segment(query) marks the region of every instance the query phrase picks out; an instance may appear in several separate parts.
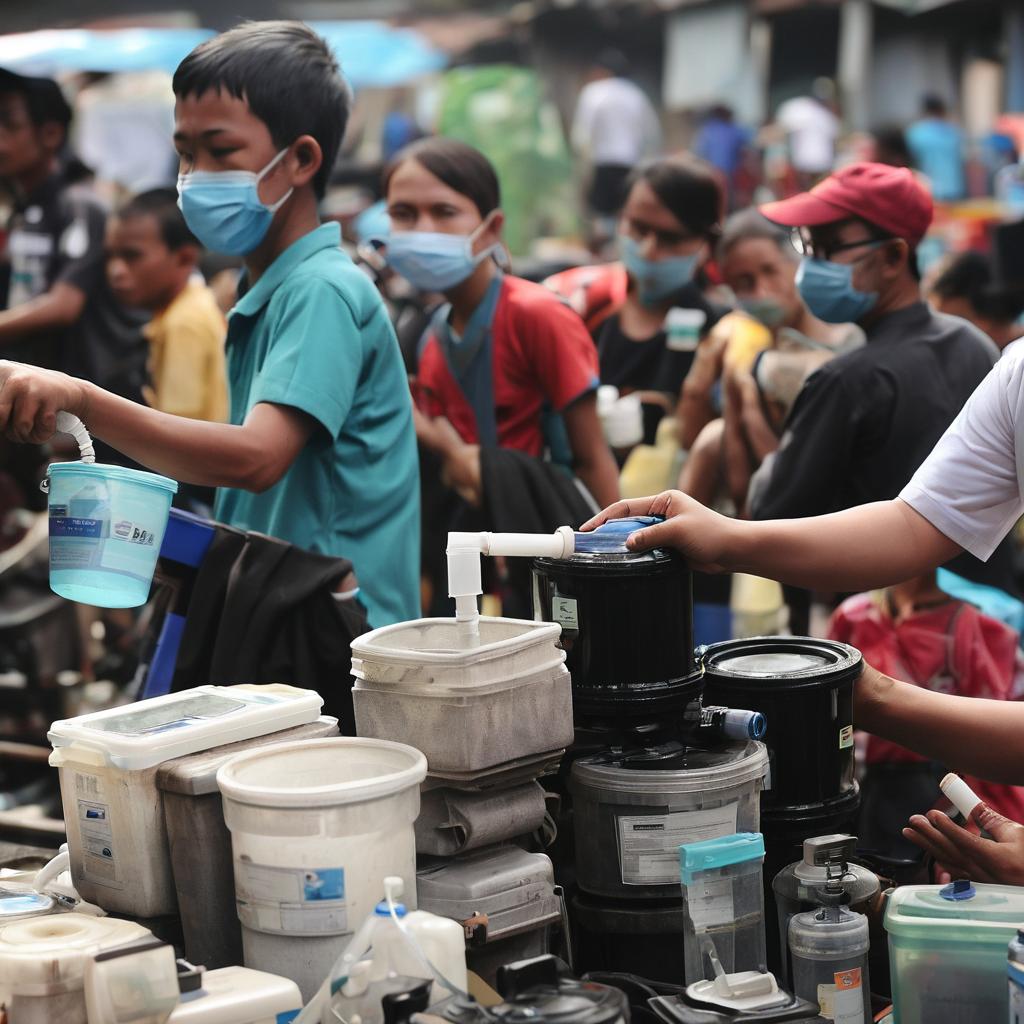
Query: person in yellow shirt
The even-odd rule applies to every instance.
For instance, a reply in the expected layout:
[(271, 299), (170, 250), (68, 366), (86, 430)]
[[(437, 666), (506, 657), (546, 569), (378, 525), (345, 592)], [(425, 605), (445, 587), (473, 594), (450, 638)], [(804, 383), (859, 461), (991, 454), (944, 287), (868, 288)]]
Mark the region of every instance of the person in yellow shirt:
[(139, 194), (125, 204), (108, 222), (106, 241), (107, 276), (113, 294), (124, 306), (148, 310), (153, 316), (145, 331), (150, 347), (149, 367), (151, 384), (144, 392), (147, 402), (159, 411), (209, 421), (227, 421), (228, 405), (224, 346), (226, 323), (212, 293), (196, 272), (201, 247), (187, 226), (177, 204), (177, 193), (170, 189), (156, 189)]

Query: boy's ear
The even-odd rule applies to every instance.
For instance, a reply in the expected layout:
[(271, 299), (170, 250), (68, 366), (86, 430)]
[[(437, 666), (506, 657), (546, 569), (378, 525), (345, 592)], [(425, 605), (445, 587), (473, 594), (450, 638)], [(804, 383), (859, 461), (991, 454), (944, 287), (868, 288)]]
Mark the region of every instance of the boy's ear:
[(180, 268), (192, 270), (197, 266), (200, 254), (200, 250), (198, 246), (190, 243), (185, 243), (172, 253), (175, 261)]
[(302, 135), (293, 144), (293, 152), (296, 163), (292, 176), (294, 185), (300, 187), (310, 183), (322, 165), (322, 151), (316, 139), (309, 135)]

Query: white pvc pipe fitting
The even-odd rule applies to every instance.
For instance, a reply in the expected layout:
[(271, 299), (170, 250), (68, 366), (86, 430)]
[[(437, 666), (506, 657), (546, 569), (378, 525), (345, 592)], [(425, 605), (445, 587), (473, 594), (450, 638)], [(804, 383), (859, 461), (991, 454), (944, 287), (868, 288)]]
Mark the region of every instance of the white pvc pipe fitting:
[(940, 781), (940, 789), (947, 798), (957, 809), (964, 818), (969, 821), (972, 813), (975, 808), (982, 800), (963, 779), (951, 772)]

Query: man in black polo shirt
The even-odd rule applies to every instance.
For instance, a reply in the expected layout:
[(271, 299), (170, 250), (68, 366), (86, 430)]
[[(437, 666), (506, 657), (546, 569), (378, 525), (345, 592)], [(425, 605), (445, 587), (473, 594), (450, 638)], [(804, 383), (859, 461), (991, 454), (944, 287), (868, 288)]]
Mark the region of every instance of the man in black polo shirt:
[[(867, 344), (827, 363), (806, 381), (789, 416), (779, 450), (752, 484), (751, 508), (754, 519), (801, 518), (897, 497), (999, 356), (994, 344), (966, 320), (933, 312), (922, 299), (915, 252), (932, 219), (932, 199), (908, 169), (860, 162), (835, 173), (810, 191), (760, 208), (767, 219), (799, 230), (794, 237), (804, 256), (797, 278), (799, 291), (812, 313), (829, 322), (856, 321), (866, 332)], [(1006, 541), (987, 564), (965, 554), (949, 565), (962, 576), (1018, 593), (1011, 573), (1009, 548)]]
[(11, 195), (15, 206), (7, 227), (7, 291), (0, 317), (0, 357), (58, 369), (88, 379), (123, 396), (140, 402), (145, 375), (146, 345), (141, 330), (146, 316), (120, 308), (107, 288), (104, 254), (105, 210), (83, 184), (75, 181), (74, 162), (67, 158), (66, 139), (72, 112), (55, 81), (26, 77), (0, 70), (0, 183)]

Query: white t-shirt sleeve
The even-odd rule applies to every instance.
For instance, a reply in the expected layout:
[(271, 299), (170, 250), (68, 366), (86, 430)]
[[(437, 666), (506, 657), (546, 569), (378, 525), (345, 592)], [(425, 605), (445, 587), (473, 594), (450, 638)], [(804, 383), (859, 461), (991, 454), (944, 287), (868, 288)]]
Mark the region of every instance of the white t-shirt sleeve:
[(1024, 339), (1007, 347), (1000, 360), (974, 392), (950, 427), (901, 493), (900, 498), (961, 547), (981, 560), (987, 560), (1024, 511), (1017, 466), (1016, 437), (1019, 428), (1024, 437)]

